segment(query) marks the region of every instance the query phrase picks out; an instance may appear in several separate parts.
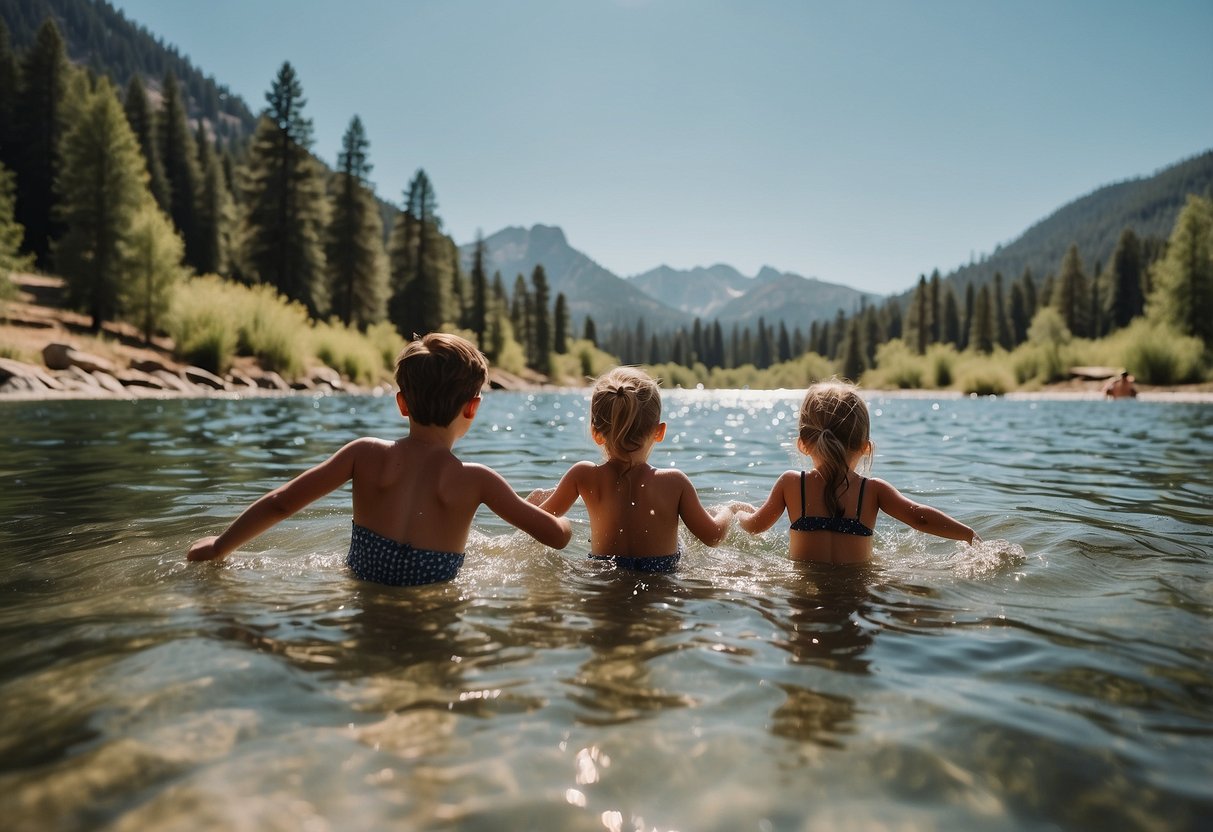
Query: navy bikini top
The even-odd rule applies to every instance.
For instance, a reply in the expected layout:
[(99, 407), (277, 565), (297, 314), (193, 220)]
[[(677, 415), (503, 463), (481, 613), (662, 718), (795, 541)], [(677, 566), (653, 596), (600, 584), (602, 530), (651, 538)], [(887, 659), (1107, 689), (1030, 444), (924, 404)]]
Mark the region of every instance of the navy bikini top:
[(801, 502), (801, 516), (791, 524), (790, 529), (798, 531), (825, 531), (860, 536), (873, 536), (873, 529), (861, 523), (859, 517), (862, 511), (863, 496), (867, 478), (860, 477), (861, 482), (855, 517), (850, 518), (840, 515), (835, 517), (817, 516), (806, 516), (805, 489), (805, 471), (800, 474)]

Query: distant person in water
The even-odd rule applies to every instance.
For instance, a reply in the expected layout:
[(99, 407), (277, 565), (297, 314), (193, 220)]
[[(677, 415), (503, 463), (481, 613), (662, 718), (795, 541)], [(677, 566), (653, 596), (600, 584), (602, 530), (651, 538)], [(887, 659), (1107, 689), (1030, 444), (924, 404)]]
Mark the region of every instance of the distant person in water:
[(970, 543), (981, 542), (974, 530), (940, 511), (905, 498), (890, 482), (861, 476), (854, 470), (862, 458), (871, 459), (870, 423), (867, 406), (853, 385), (837, 382), (824, 382), (810, 386), (800, 407), (798, 449), (813, 460), (812, 471), (788, 471), (779, 477), (765, 503), (754, 512), (738, 514), (739, 525), (749, 533), (760, 533), (770, 528), (783, 515), (790, 521), (789, 557), (794, 560), (836, 564), (857, 564), (869, 561), (872, 554), (872, 536), (880, 510), (922, 532)]
[(605, 450), (603, 462), (581, 461), (572, 466), (553, 489), (535, 491), (527, 498), (554, 515), (563, 516), (579, 498), (585, 503), (590, 523), (592, 559), (615, 562), (616, 567), (647, 572), (673, 572), (681, 556), (678, 534), (680, 519), (701, 542), (714, 547), (724, 539), (733, 517), (733, 507), (722, 507), (711, 513), (704, 508), (690, 479), (678, 469), (656, 469), (647, 462), (654, 445), (664, 439), (667, 425), (661, 421), (661, 398), (657, 383), (640, 369), (619, 367), (599, 377), (592, 390), (590, 409), (590, 432), (593, 440)]
[(1105, 397), (1110, 399), (1133, 398), (1137, 396), (1137, 391), (1134, 377), (1126, 371), (1122, 371), (1119, 375), (1112, 378), (1105, 384), (1102, 390)]
[(397, 406), (409, 425), (408, 435), (394, 441), (365, 437), (349, 443), (325, 461), (255, 501), (221, 535), (198, 540), (187, 553), (190, 561), (218, 560), (297, 511), (349, 481), (353, 480), (353, 527), (348, 563), (356, 577), (385, 584), (415, 585), (453, 579), (462, 564), (467, 537), (476, 510), (482, 503), (506, 521), (550, 547), (563, 548), (571, 538), (571, 524), (523, 500), (498, 473), (483, 465), (462, 462), (452, 453), (453, 444), (469, 430), (481, 403), (480, 394), (488, 372), (485, 360), (473, 344), (458, 336), (433, 333), (408, 343), (396, 361)]

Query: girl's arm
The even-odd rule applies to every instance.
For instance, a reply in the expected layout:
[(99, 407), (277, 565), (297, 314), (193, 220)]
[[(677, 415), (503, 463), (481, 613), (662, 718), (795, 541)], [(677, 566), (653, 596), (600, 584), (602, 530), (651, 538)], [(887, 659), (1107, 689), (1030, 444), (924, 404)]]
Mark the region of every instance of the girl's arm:
[(666, 475), (676, 475), (682, 479), (678, 508), (680, 517), (692, 534), (708, 546), (715, 547), (723, 540), (733, 519), (733, 510), (731, 506), (724, 506), (717, 509), (713, 515), (704, 508), (692, 483), (686, 475), (678, 471), (673, 471)]
[(900, 493), (896, 488), (886, 481), (878, 479), (869, 479), (869, 484), (876, 485), (877, 507), (896, 519), (920, 531), (950, 539), (963, 541), (971, 544), (981, 542), (979, 537), (972, 528), (956, 520), (947, 514), (932, 507), (912, 501)]
[(345, 483), (352, 477), (360, 439), (346, 445), (327, 460), (261, 497), (247, 508), (219, 536), (200, 539), (191, 546), (187, 558), (192, 561), (221, 559), (281, 521)]
[(563, 549), (571, 539), (572, 531), (570, 522), (565, 518), (556, 516), (544, 509), (521, 498), (501, 475), (486, 466), (477, 465), (480, 487), (480, 501), (501, 518), (546, 545), (558, 549)]
[(738, 522), (742, 529), (751, 534), (757, 534), (767, 530), (786, 512), (786, 502), (784, 496), (785, 481), (790, 477), (798, 476), (798, 472), (787, 472), (778, 478), (764, 504), (755, 511), (741, 513), (738, 517)]
[(557, 517), (562, 516), (571, 508), (580, 495), (579, 481), (581, 472), (595, 467), (593, 462), (583, 461), (577, 463), (568, 470), (554, 489), (544, 490), (537, 490), (528, 497), (528, 502), (534, 503), (544, 510)]

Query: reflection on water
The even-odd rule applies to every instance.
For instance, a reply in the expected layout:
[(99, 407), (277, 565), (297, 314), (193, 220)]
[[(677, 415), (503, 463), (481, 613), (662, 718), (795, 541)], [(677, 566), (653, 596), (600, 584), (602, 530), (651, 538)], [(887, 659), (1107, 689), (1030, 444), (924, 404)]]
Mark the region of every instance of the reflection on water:
[[(353, 581), (342, 566), (349, 533), (348, 493), (336, 493), (282, 524), (220, 566), (184, 564), (190, 540), (219, 529), (253, 498), (359, 435), (391, 436), (401, 428), (389, 398), (3, 404), (0, 418), (0, 814), (11, 829), (586, 829), (1062, 828), (1195, 829), (1213, 823), (1213, 663), (1209, 533), (1213, 504), (1213, 409), (1209, 405), (874, 397), (875, 474), (974, 525), (988, 542), (970, 549), (881, 520), (873, 565), (855, 570), (808, 567), (786, 561), (786, 529), (751, 538), (735, 530), (718, 550), (687, 539), (677, 575), (634, 575), (588, 559), (588, 523), (575, 507), (573, 544), (564, 553), (547, 550), (483, 512), (477, 518), (464, 571), (453, 583), (406, 590)], [(797, 396), (790, 392), (673, 393), (665, 398), (670, 431), (651, 461), (687, 470), (707, 503), (761, 500), (780, 471), (802, 464), (793, 449)], [(553, 484), (572, 462), (595, 454), (586, 431), (584, 394), (489, 395), (460, 452), (499, 469), (521, 491)]]

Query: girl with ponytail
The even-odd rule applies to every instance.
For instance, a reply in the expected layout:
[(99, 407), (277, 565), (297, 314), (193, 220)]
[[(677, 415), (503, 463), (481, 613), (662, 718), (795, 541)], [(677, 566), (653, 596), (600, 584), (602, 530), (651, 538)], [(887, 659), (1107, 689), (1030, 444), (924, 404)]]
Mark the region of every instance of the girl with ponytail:
[(871, 559), (873, 530), (880, 510), (920, 531), (973, 544), (981, 541), (972, 529), (940, 511), (907, 498), (885, 480), (863, 477), (854, 470), (863, 458), (870, 469), (872, 449), (868, 408), (853, 385), (834, 381), (815, 384), (809, 388), (800, 408), (798, 449), (813, 460), (812, 471), (788, 471), (778, 479), (765, 503), (757, 511), (738, 514), (739, 525), (750, 534), (768, 530), (785, 512), (791, 524), (789, 551), (791, 559), (836, 564), (859, 564)]
[(661, 421), (661, 399), (657, 383), (640, 369), (620, 366), (599, 378), (593, 388), (590, 409), (590, 436), (604, 451), (604, 462), (579, 461), (563, 476), (555, 489), (535, 491), (528, 499), (558, 517), (564, 515), (579, 497), (585, 503), (590, 523), (592, 559), (612, 560), (617, 567), (649, 572), (671, 572), (676, 568), (681, 552), (678, 537), (679, 518), (691, 533), (710, 547), (721, 543), (733, 518), (733, 507), (723, 507), (710, 514), (702, 505), (688, 476), (675, 469), (654, 469), (647, 461), (654, 444), (663, 440), (667, 425)]

